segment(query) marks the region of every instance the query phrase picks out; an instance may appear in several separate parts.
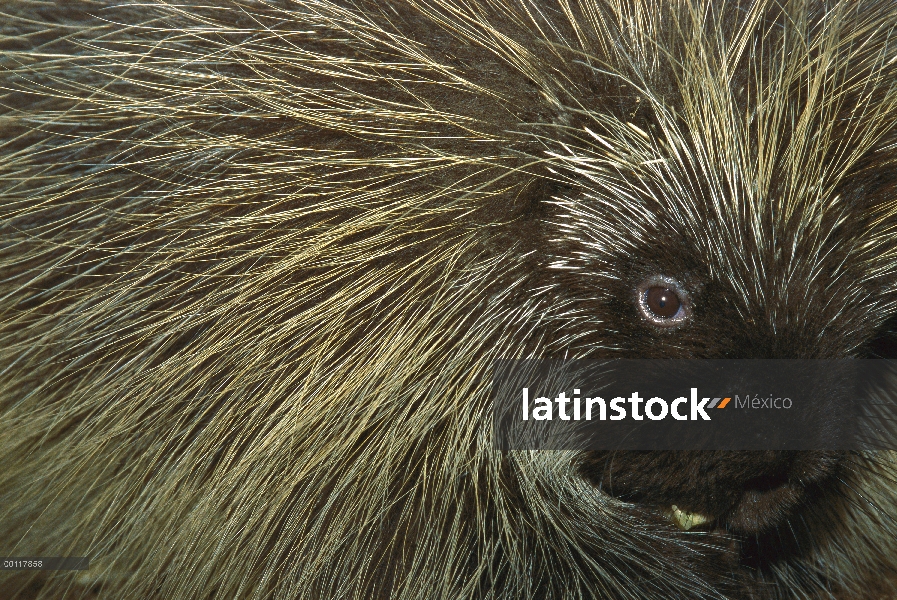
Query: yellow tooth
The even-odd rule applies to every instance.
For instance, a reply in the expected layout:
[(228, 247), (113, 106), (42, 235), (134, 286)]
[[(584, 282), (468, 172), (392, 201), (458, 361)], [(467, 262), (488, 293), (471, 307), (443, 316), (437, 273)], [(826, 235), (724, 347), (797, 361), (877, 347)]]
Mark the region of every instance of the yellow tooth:
[(696, 513), (685, 512), (679, 509), (676, 505), (671, 505), (671, 511), (666, 514), (681, 530), (687, 531), (706, 522), (711, 521), (709, 517)]

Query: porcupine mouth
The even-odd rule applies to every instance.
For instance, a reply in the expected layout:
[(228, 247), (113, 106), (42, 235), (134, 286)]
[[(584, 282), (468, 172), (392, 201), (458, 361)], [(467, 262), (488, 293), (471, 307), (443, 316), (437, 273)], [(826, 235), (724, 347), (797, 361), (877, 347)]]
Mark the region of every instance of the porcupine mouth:
[[(623, 499), (629, 497), (642, 504), (649, 504), (684, 531), (709, 531), (747, 536), (757, 536), (771, 531), (801, 510), (803, 506), (820, 498), (822, 490), (836, 480), (835, 476), (844, 454), (837, 452), (805, 452), (791, 454), (787, 462), (769, 465), (766, 472), (744, 480), (735, 488), (741, 491), (733, 495), (728, 503), (716, 504), (707, 500), (708, 493), (700, 481), (669, 494), (652, 495), (631, 493), (638, 490), (640, 481), (622, 479), (625, 489), (614, 495)], [(897, 316), (884, 323), (859, 354), (863, 358), (897, 359)], [(717, 492), (717, 496), (726, 498), (726, 494)]]
[(617, 452), (613, 461), (607, 461), (607, 456), (596, 454), (584, 461), (583, 474), (607, 494), (622, 500), (640, 505), (653, 512), (661, 514), (683, 531), (711, 531), (739, 536), (757, 536), (774, 530), (816, 496), (821, 486), (831, 481), (840, 461), (840, 454), (833, 452), (695, 452), (687, 453), (659, 452), (638, 452), (622, 458)]
[(664, 515), (683, 531), (698, 530), (724, 531), (746, 534), (758, 534), (771, 529), (794, 511), (799, 505), (804, 496), (804, 487), (788, 482), (771, 483), (765, 479), (756, 482), (756, 487), (749, 487), (743, 491), (739, 499), (727, 510), (717, 515), (688, 511), (689, 505), (687, 499), (662, 510)]

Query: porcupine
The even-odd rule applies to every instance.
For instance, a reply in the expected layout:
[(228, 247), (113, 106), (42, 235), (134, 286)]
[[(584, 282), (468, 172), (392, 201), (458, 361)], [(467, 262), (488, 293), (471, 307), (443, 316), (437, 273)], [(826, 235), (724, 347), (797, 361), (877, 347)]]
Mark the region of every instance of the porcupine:
[[(761, 473), (694, 453), (619, 455), (610, 486), (596, 456), (577, 452), (498, 452), (493, 446), (488, 386), (491, 364), (500, 357), (815, 358), (895, 355), (892, 332), (897, 305), (897, 37), (897, 7), (887, 2), (505, 1), (230, 0), (218, 4), (81, 0), (63, 3), (24, 1), (3, 6), (0, 299), (0, 555), (91, 556), (90, 572), (2, 573), (6, 596), (56, 598), (65, 592), (111, 598), (659, 598), (888, 597), (897, 594), (895, 459), (887, 452), (761, 459)], [(671, 503), (711, 520), (710, 528), (681, 532), (663, 513)], [(671, 313), (646, 300), (645, 292), (664, 295)], [(751, 482), (775, 474), (776, 486), (757, 490)]]

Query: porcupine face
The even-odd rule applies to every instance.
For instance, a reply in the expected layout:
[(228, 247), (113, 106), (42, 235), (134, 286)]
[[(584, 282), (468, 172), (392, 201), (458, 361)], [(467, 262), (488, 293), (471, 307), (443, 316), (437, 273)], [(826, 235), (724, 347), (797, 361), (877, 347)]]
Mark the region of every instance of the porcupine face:
[[(635, 130), (629, 145), (642, 148), (635, 174), (615, 172), (608, 178), (625, 193), (626, 203), (613, 205), (622, 191), (601, 189), (606, 181), (591, 185), (588, 158), (601, 167), (601, 149), (577, 157), (586, 180), (581, 189), (559, 196), (549, 221), (555, 243), (552, 267), (558, 270), (563, 305), (579, 322), (563, 331), (590, 355), (665, 358), (836, 358), (867, 355), (880, 336), (893, 301), (887, 282), (874, 275), (876, 258), (863, 251), (876, 228), (863, 215), (873, 214), (893, 193), (893, 181), (887, 172), (845, 176), (822, 192), (823, 171), (851, 134), (819, 120), (812, 135), (793, 131), (749, 132), (763, 126), (745, 118), (762, 102), (785, 104), (793, 114), (820, 109), (788, 95), (738, 94), (732, 89), (721, 92), (737, 108), (718, 132), (700, 123), (664, 123), (666, 116), (642, 110), (640, 122), (623, 119)], [(595, 483), (618, 497), (659, 506), (675, 505), (706, 516), (728, 530), (751, 534), (770, 533), (837, 474), (838, 456), (831, 453), (616, 453), (599, 453), (586, 460), (584, 472)], [(783, 156), (798, 135), (828, 139), (829, 148), (814, 148), (827, 158), (805, 154), (799, 165), (788, 166)], [(776, 148), (774, 157), (763, 157), (754, 142), (762, 134)], [(778, 172), (764, 174), (758, 164), (761, 159), (780, 164)], [(881, 239), (881, 248), (894, 248), (893, 239)], [(678, 156), (669, 151), (679, 143)], [(828, 408), (818, 405), (821, 416)]]
[[(618, 86), (623, 100), (598, 117), (574, 111), (567, 125), (579, 134), (557, 153), (568, 188), (555, 197), (547, 222), (552, 243), (549, 260), (560, 289), (554, 303), (565, 308), (560, 338), (587, 356), (657, 358), (839, 358), (851, 356), (887, 356), (887, 319), (893, 315), (893, 292), (887, 280), (875, 274), (891, 269), (881, 258), (893, 252), (894, 239), (872, 215), (886, 212), (894, 192), (893, 166), (874, 166), (875, 150), (862, 157), (852, 147), (860, 124), (859, 97), (843, 77), (851, 69), (820, 49), (762, 50), (755, 45), (724, 75), (697, 60), (674, 76), (667, 72)], [(621, 452), (593, 454), (583, 462), (585, 476), (618, 497), (661, 507), (673, 505), (709, 517), (709, 522), (734, 532), (758, 535), (773, 532), (839, 474), (836, 453), (651, 453)], [(773, 26), (767, 31), (766, 44), (789, 46), (788, 37)], [(807, 62), (807, 72), (788, 81), (796, 59)], [(810, 89), (824, 78), (826, 91)]]
[[(106, 570), (92, 579), (111, 597), (439, 598), (718, 597), (862, 596), (895, 561), (893, 467), (885, 458), (829, 454), (539, 453), (501, 456), (492, 449), (487, 387), (492, 359), (511, 356), (670, 358), (828, 358), (887, 354), (895, 305), (895, 20), (893, 3), (618, 3), (450, 2), (338, 3), (81, 4), (17, 15), (2, 80), (16, 135), (3, 151), (5, 244), (3, 389), (5, 484), (4, 538), (46, 556), (63, 547), (99, 557)], [(709, 517), (707, 532), (680, 532), (662, 516), (671, 505)]]

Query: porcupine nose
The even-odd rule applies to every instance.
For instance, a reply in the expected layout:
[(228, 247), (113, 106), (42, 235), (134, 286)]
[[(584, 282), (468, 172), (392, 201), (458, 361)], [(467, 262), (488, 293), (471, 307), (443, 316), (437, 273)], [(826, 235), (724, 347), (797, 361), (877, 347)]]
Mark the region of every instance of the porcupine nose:
[[(840, 384), (842, 373), (835, 368), (822, 373), (806, 359), (819, 357), (809, 345), (801, 345), (805, 352), (790, 352), (772, 335), (751, 344), (742, 344), (738, 353), (725, 358), (750, 359), (803, 359), (798, 361), (776, 361), (775, 368), (818, 402), (800, 414), (806, 430), (799, 433), (805, 437), (801, 445), (791, 443), (792, 430), (785, 429), (770, 437), (768, 449), (617, 452), (593, 453), (584, 462), (584, 473), (605, 492), (625, 500), (653, 506), (669, 516), (682, 529), (721, 527), (734, 532), (751, 535), (771, 530), (795, 512), (811, 490), (834, 475), (841, 456), (829, 443), (828, 435), (840, 435), (843, 424), (832, 418), (830, 390)], [(762, 370), (770, 363), (763, 361), (743, 370), (735, 369), (731, 387), (739, 392), (757, 388), (750, 368)]]
[(729, 529), (749, 534), (757, 534), (770, 529), (788, 517), (801, 502), (809, 486), (815, 485), (831, 476), (839, 458), (837, 453), (821, 451), (772, 451), (760, 453), (741, 453), (736, 459), (747, 462), (741, 478), (740, 494), (726, 512), (725, 523)]
[[(747, 534), (758, 534), (771, 529), (789, 517), (806, 496), (808, 489), (823, 482), (834, 475), (842, 453), (833, 449), (836, 440), (848, 435), (849, 425), (832, 415), (842, 414), (833, 404), (844, 396), (832, 392), (837, 388), (843, 391), (847, 374), (835, 364), (819, 377), (819, 369), (806, 366), (821, 358), (844, 358), (823, 355), (826, 351), (815, 345), (801, 342), (781, 330), (778, 335), (766, 335), (762, 341), (755, 339), (738, 358), (763, 359), (778, 359), (771, 368), (796, 381), (814, 401), (810, 406), (805, 402), (801, 403), (803, 427), (800, 431), (781, 433), (780, 447), (801, 447), (801, 450), (766, 450), (754, 452), (731, 452), (725, 460), (736, 474), (729, 506), (723, 508), (721, 518), (728, 529)], [(804, 438), (800, 444), (793, 444), (797, 435)]]
[[(730, 529), (749, 534), (757, 534), (774, 527), (788, 517), (806, 496), (809, 489), (833, 477), (843, 453), (839, 450), (855, 431), (842, 402), (850, 396), (853, 371), (849, 364), (851, 340), (839, 335), (822, 336), (823, 328), (812, 318), (801, 320), (788, 313), (788, 307), (782, 306), (774, 310), (760, 309), (747, 320), (732, 319), (738, 332), (729, 341), (729, 350), (723, 358), (750, 361), (761, 360), (801, 393), (799, 431), (780, 431), (778, 444), (772, 443), (769, 450), (718, 453), (724, 466), (719, 467), (733, 475), (718, 483), (733, 486), (730, 493), (715, 492), (715, 496), (723, 500), (718, 503), (706, 502), (698, 508), (716, 511), (713, 515)], [(746, 390), (752, 388), (752, 377), (746, 374), (743, 380), (734, 380), (733, 387)], [(713, 488), (714, 482), (698, 481), (694, 487), (708, 484)], [(778, 322), (774, 322), (772, 315), (777, 315)], [(774, 448), (801, 448), (785, 450)]]

